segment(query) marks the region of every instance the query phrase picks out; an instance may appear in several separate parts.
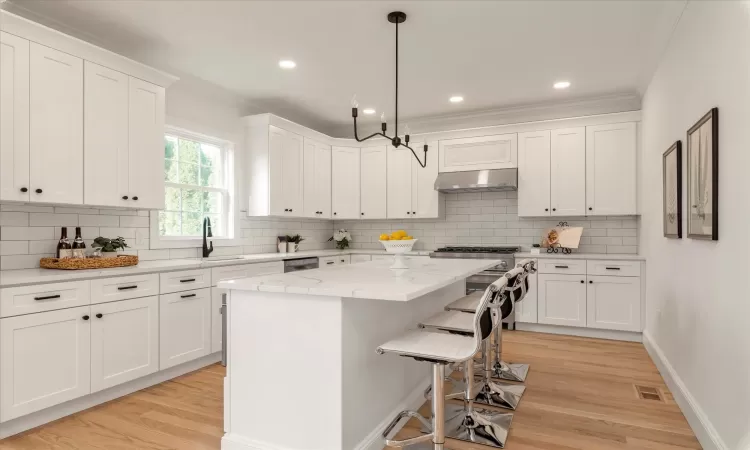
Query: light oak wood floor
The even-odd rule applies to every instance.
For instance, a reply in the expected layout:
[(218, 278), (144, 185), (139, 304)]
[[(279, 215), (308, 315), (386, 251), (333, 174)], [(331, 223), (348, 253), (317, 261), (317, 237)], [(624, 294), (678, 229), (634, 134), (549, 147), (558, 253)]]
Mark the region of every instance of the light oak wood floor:
[[(641, 344), (608, 341), (523, 332), (504, 332), (504, 352), (506, 361), (531, 363), (526, 392), (514, 417), (507, 450), (626, 450), (676, 450), (701, 448), (644, 348)], [(0, 450), (106, 450), (219, 450), (222, 433), (222, 380), (225, 370), (217, 364), (198, 371), (65, 418), (0, 442)], [(664, 401), (638, 399), (635, 385), (655, 387), (661, 391)], [(449, 441), (447, 447), (456, 450), (486, 450), (490, 447)], [(401, 433), (407, 435), (416, 432), (411, 423)], [(422, 414), (430, 410), (426, 403)]]

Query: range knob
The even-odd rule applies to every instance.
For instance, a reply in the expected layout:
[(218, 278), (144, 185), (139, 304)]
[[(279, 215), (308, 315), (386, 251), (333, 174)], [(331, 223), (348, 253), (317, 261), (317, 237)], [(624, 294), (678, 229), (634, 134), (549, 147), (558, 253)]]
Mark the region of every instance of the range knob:
[(507, 267), (507, 262), (505, 261), (501, 261), (500, 265), (504, 268)]

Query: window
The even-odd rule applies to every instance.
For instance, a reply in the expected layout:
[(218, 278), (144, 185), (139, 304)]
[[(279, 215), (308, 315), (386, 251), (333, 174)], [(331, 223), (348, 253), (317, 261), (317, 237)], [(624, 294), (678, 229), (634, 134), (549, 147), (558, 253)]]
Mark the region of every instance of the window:
[(232, 162), (231, 147), (227, 142), (180, 130), (167, 130), (165, 138), (164, 168), (165, 190), (165, 209), (158, 214), (158, 235), (164, 239), (201, 237), (203, 218), (208, 217), (211, 221), (213, 237), (223, 238), (231, 237), (232, 227), (232, 183), (231, 168)]

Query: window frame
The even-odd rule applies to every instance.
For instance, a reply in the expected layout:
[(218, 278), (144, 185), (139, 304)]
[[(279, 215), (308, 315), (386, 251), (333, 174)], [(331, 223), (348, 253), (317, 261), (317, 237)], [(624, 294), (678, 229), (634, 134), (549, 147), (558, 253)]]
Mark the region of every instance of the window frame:
[[(224, 188), (198, 186), (202, 190), (212, 192), (220, 192), (224, 194), (222, 214), (225, 218), (226, 230), (225, 236), (210, 238), (220, 246), (231, 245), (239, 245), (240, 240), (237, 235), (240, 230), (236, 204), (236, 189), (234, 173), (236, 170), (234, 144), (230, 141), (181, 128), (167, 125), (164, 131), (164, 136), (174, 136), (216, 146), (221, 150), (223, 158), (223, 180)], [(149, 249), (187, 248), (200, 247), (202, 243), (202, 236), (164, 236), (160, 234), (159, 219), (159, 213), (165, 210), (152, 210), (150, 214), (150, 236)], [(165, 181), (165, 196), (167, 187), (182, 188), (196, 188), (196, 185), (169, 182)], [(162, 165), (165, 160), (162, 155)]]

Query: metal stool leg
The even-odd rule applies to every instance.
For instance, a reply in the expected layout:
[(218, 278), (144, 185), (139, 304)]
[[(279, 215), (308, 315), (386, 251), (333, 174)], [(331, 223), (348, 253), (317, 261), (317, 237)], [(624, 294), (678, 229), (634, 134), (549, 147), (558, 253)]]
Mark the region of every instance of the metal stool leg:
[(495, 359), (493, 364), (491, 378), (496, 379), (520, 382), (524, 382), (529, 372), (529, 364), (513, 364), (505, 363), (502, 359), (502, 326), (498, 326), (495, 331)]
[(525, 386), (511, 383), (493, 381), (491, 377), (492, 373), (492, 365), (491, 350), (487, 339), (482, 344), (482, 349), (485, 356), (485, 366), (480, 378), (480, 382), (473, 388), (475, 393), (474, 399), (477, 403), (514, 410), (516, 409), (525, 390)]

